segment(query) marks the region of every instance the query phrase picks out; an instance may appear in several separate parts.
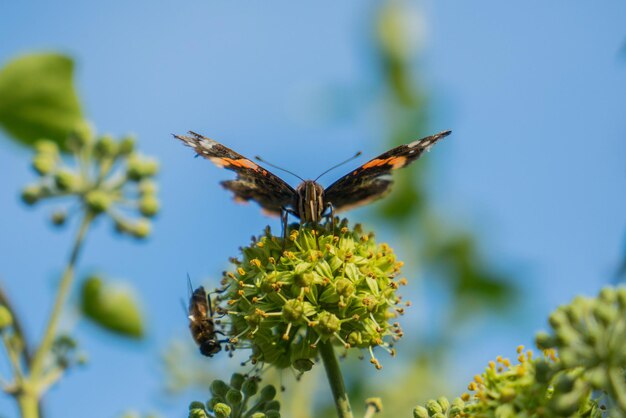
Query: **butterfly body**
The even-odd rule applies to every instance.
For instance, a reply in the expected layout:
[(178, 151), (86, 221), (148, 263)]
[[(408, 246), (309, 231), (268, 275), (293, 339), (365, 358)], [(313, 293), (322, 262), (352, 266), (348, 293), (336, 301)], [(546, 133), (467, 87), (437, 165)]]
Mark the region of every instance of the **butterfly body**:
[(383, 197), (391, 190), (392, 180), (391, 171), (408, 166), (440, 139), (450, 134), (452, 131), (445, 131), (394, 148), (369, 161), (342, 177), (326, 188), (313, 180), (305, 180), (294, 189), (283, 180), (257, 164), (218, 142), (193, 132), (189, 132), (189, 136), (173, 135), (186, 145), (192, 147), (198, 155), (210, 160), (216, 165), (237, 172), (237, 179), (220, 182), (222, 186), (232, 192), (238, 201), (256, 201), (266, 213), (282, 216), (286, 223), (286, 214), (291, 214), (299, 218), (302, 223), (317, 223), (325, 216), (369, 203)]

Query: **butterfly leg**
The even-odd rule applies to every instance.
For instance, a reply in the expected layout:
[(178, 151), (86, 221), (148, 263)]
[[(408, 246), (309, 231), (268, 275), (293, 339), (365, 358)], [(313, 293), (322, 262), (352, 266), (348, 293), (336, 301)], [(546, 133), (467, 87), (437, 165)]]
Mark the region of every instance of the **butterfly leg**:
[(330, 202), (328, 202), (326, 207), (327, 207), (328, 210), (329, 208), (331, 220), (331, 231), (334, 236), (336, 224), (335, 223), (335, 210), (334, 205)]
[(283, 239), (281, 252), (284, 252), (285, 250), (286, 243), (287, 239), (288, 227), (288, 216), (290, 212), (290, 209), (286, 208), (282, 207), (284, 208), (281, 208), (281, 215), (282, 235)]

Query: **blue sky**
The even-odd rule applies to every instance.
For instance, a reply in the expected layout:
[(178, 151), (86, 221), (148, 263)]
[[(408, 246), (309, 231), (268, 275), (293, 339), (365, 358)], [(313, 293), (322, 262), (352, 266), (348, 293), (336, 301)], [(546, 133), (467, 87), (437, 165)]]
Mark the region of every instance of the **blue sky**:
[[(334, 121), (311, 111), (327, 86), (367, 86), (377, 75), (371, 55), (372, 22), (378, 2), (352, 1), (299, 3), (285, 1), (240, 3), (203, 1), (171, 2), (4, 2), (0, 4), (0, 65), (20, 53), (50, 50), (65, 52), (76, 58), (78, 87), (88, 116), (102, 133), (137, 133), (142, 151), (162, 160), (160, 181), (163, 210), (151, 240), (143, 245), (115, 237), (103, 221), (90, 235), (79, 271), (105, 270), (110, 276), (130, 280), (140, 294), (150, 326), (148, 340), (140, 344), (125, 343), (79, 324), (80, 340), (92, 360), (87, 368), (75, 371), (49, 394), (49, 418), (78, 418), (91, 405), (97, 405), (97, 416), (110, 417), (132, 406), (144, 411), (160, 406), (158, 355), (171, 338), (186, 335), (186, 324), (178, 302), (186, 293), (185, 275), (217, 278), (237, 248), (269, 222), (254, 206), (235, 206), (217, 183), (231, 175), (195, 158), (169, 135), (191, 129), (206, 134), (250, 156), (259, 154), (308, 178), (360, 149), (368, 157), (384, 150), (382, 139), (385, 128), (371, 107), (357, 104), (346, 118)], [(616, 0), (594, 3), (579, 0), (507, 2), (491, 1), (463, 2), (443, 1), (409, 2), (422, 13), (424, 38), (420, 61), (425, 86), (431, 96), (432, 132), (452, 128), (453, 135), (434, 150), (432, 197), (445, 218), (482, 235), (484, 256), (506, 271), (513, 272), (522, 281), (528, 316), (506, 335), (493, 337), (493, 345), (475, 340), (467, 350), (474, 353), (473, 370), (520, 341), (529, 342), (549, 311), (580, 293), (593, 294), (611, 279), (624, 247), (626, 202), (626, 60), (618, 54), (626, 38), (626, 3)], [(68, 251), (72, 232), (48, 229), (45, 219), (52, 206), (25, 209), (17, 198), (21, 187), (35, 178), (28, 167), (29, 152), (4, 141), (0, 142), (0, 277), (23, 315), (32, 340), (38, 338), (51, 302), (51, 293)], [(163, 406), (168, 416), (183, 416), (184, 401), (175, 406)], [(9, 401), (1, 397), (0, 416), (16, 416)], [(351, 220), (365, 219), (366, 209), (350, 213)], [(499, 327), (487, 321), (474, 326), (484, 334), (486, 327)], [(394, 236), (382, 236), (393, 245)]]

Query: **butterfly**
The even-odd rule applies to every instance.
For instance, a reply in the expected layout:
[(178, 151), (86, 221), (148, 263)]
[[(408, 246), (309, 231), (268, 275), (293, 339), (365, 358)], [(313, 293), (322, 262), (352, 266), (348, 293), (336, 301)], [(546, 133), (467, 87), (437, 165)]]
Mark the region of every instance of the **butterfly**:
[(391, 171), (405, 167), (416, 160), (435, 143), (450, 134), (448, 130), (394, 148), (374, 158), (342, 177), (326, 188), (322, 186), (314, 180), (303, 180), (295, 189), (279, 177), (238, 153), (216, 141), (190, 131), (188, 136), (176, 135), (173, 136), (195, 150), (196, 154), (209, 160), (219, 167), (228, 169), (237, 173), (236, 179), (221, 182), (222, 186), (232, 192), (237, 200), (246, 202), (252, 200), (258, 203), (266, 213), (282, 216), (283, 226), (286, 226), (288, 213), (295, 216), (303, 223), (318, 223), (323, 217), (330, 216), (333, 220), (336, 213), (367, 204), (383, 197), (390, 191), (393, 182)]

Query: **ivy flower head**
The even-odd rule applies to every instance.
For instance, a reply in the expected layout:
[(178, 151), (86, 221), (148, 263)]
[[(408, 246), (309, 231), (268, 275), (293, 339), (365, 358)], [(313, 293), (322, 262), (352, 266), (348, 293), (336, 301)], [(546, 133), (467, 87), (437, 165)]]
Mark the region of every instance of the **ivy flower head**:
[[(156, 186), (152, 179), (157, 173), (159, 165), (156, 161), (139, 155), (135, 150), (135, 140), (131, 137), (125, 137), (117, 140), (107, 135), (96, 137), (88, 131), (72, 135), (67, 141), (66, 149), (74, 156), (72, 165), (62, 155), (58, 146), (54, 141), (41, 140), (36, 143), (32, 165), (39, 178), (37, 183), (26, 186), (22, 192), (22, 200), (29, 205), (53, 198), (65, 198), (72, 200), (91, 217), (96, 217), (106, 214), (112, 219), (118, 232), (142, 239), (150, 234), (151, 226), (149, 219), (159, 212), (159, 202), (156, 196)], [(50, 216), (54, 225), (64, 225), (69, 212), (67, 206), (58, 209)], [(138, 211), (138, 216), (132, 213)]]
[(376, 368), (382, 367), (374, 355), (373, 348), (380, 347), (394, 355), (393, 343), (403, 335), (396, 318), (404, 310), (400, 307), (401, 297), (397, 295), (398, 286), (405, 281), (397, 279), (402, 263), (397, 261), (391, 248), (385, 244), (376, 244), (373, 233), (365, 233), (359, 225), (349, 228), (345, 219), (333, 231), (330, 223), (315, 227), (307, 226), (289, 228), (286, 239), (272, 235), (269, 227), (260, 237), (253, 237), (251, 245), (241, 249), (243, 258), (234, 260), (235, 269), (225, 273), (222, 283), (227, 289), (220, 309), (228, 314), (230, 322), (226, 329), (233, 347), (248, 347), (252, 349), (251, 360), (281, 368), (292, 367), (302, 372), (307, 371), (312, 367), (320, 341), (348, 348), (367, 349)]

